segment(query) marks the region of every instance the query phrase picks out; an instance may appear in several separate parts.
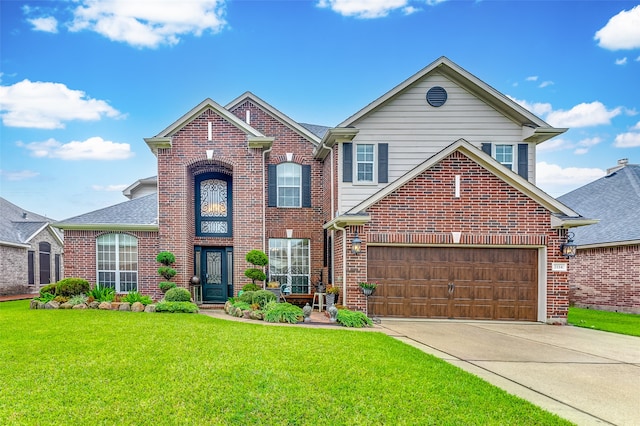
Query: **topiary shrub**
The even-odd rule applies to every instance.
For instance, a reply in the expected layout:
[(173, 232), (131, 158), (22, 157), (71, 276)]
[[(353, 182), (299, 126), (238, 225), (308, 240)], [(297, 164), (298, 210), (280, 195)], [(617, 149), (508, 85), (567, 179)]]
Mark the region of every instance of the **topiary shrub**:
[(238, 296), (238, 300), (248, 304), (251, 304), (253, 300), (254, 291), (245, 291), (245, 292)]
[(56, 284), (58, 283), (51, 283), (42, 287), (39, 292), (40, 296), (44, 296), (46, 294), (50, 294), (55, 295), (56, 289)]
[(176, 269), (172, 268), (168, 266), (163, 266), (158, 268), (158, 273), (166, 280), (171, 280), (177, 273)]
[(166, 266), (169, 266), (176, 262), (175, 261), (175, 255), (172, 253), (168, 251), (163, 251), (159, 253), (158, 254), (156, 258), (157, 262), (162, 264)]
[(195, 304), (190, 302), (170, 301), (165, 300), (158, 303), (155, 308), (156, 312), (182, 313), (197, 313), (199, 308)]
[(252, 303), (259, 305), (260, 309), (264, 308), (267, 304), (272, 301), (276, 301), (276, 297), (274, 293), (268, 290), (259, 290), (253, 293)]
[(242, 287), (242, 291), (257, 291), (261, 289), (261, 287), (256, 284), (252, 283), (248, 283)]
[(262, 268), (267, 265), (269, 261), (267, 255), (263, 252), (259, 250), (252, 250), (247, 253), (245, 257), (246, 261), (255, 267), (246, 269), (244, 273), (246, 277), (251, 278), (254, 285), (257, 281), (263, 281), (266, 279), (266, 275), (263, 271)]
[(56, 284), (56, 295), (69, 297), (80, 294), (86, 294), (90, 292), (91, 288), (89, 283), (87, 280), (80, 278), (72, 278), (74, 277), (61, 280)]
[(186, 288), (180, 287), (175, 287), (168, 290), (165, 295), (165, 301), (170, 302), (189, 302), (191, 299), (191, 293)]
[(169, 281), (162, 281), (164, 282), (160, 282), (159, 285), (160, 290), (164, 293), (166, 293), (169, 289), (177, 287), (177, 284), (173, 282)]

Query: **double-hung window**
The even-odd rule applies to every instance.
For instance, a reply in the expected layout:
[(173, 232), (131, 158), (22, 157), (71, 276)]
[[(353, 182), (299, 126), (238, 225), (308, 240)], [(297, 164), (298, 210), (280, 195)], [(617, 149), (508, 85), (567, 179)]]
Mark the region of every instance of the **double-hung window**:
[(136, 237), (126, 234), (105, 234), (97, 237), (97, 283), (101, 286), (114, 288), (117, 293), (133, 291), (137, 291), (138, 265), (138, 242)]
[(278, 282), (282, 285), (291, 286), (292, 293), (307, 294), (310, 292), (310, 247), (308, 239), (269, 239), (269, 280)]
[(356, 174), (357, 182), (370, 183), (374, 182), (374, 144), (356, 144)]
[(510, 169), (515, 171), (514, 166), (514, 146), (509, 144), (510, 145), (500, 144), (495, 144), (495, 156), (496, 160), (502, 164)]
[(301, 207), (302, 183), (302, 168), (300, 164), (292, 163), (282, 163), (277, 166), (277, 207)]

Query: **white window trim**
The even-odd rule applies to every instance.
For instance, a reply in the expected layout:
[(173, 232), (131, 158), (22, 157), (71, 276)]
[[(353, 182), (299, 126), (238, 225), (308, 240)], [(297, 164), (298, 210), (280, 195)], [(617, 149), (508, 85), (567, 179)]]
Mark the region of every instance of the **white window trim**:
[[(303, 182), (303, 176), (302, 165), (297, 163), (291, 162), (286, 162), (276, 165), (276, 207), (281, 208), (302, 208), (302, 199), (303, 195), (302, 190)], [(289, 164), (297, 165), (299, 172), (299, 176), (300, 178), (298, 188), (298, 205), (294, 206), (284, 206), (280, 205), (280, 189), (281, 187), (279, 183), (279, 173), (278, 173), (280, 166)], [(294, 186), (282, 186), (287, 188), (291, 188)]]
[[(271, 241), (287, 241), (287, 265), (289, 270), (291, 265), (292, 252), (291, 247), (293, 241), (302, 240), (307, 241), (307, 259), (308, 261), (307, 268), (308, 273), (303, 275), (308, 276), (308, 290), (310, 294), (312, 288), (311, 279), (311, 240), (307, 238), (269, 238), (269, 250), (271, 250)], [(291, 274), (287, 272), (287, 285), (292, 286), (291, 278)], [(269, 264), (269, 275), (268, 279), (271, 280), (272, 275), (271, 270), (271, 264)], [(302, 276), (303, 274), (296, 274)]]
[(492, 157), (498, 161), (496, 153), (497, 146), (512, 146), (512, 156), (513, 154), (512, 162), (512, 166), (510, 170), (518, 174), (518, 144), (508, 143), (492, 143), (491, 147), (492, 149)]
[[(352, 171), (353, 180), (352, 184), (354, 185), (369, 186), (378, 184), (378, 154), (377, 143), (363, 143), (354, 143)], [(358, 160), (357, 156), (358, 152), (358, 146), (363, 146), (365, 145), (369, 145), (373, 147), (373, 153), (372, 168), (373, 172), (372, 181), (360, 181), (358, 178)]]
[[(100, 272), (115, 272), (115, 285), (114, 289), (116, 293), (122, 293), (126, 291), (121, 289), (120, 274), (122, 272), (135, 272), (133, 271), (120, 271), (120, 235), (126, 235), (136, 239), (136, 254), (135, 261), (137, 267), (135, 271), (136, 277), (136, 290), (132, 291), (139, 291), (139, 264), (138, 260), (139, 256), (139, 238), (129, 234), (116, 233), (114, 234), (103, 234), (96, 237), (96, 283), (98, 283)], [(99, 269), (99, 257), (98, 242), (99, 238), (105, 235), (115, 235), (116, 239), (115, 243), (115, 247), (116, 269), (114, 270)]]

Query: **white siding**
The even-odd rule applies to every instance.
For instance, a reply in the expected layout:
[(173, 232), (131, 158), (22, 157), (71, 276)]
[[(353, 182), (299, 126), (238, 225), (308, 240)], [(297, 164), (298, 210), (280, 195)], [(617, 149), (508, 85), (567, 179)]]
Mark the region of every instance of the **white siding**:
[[(433, 73), (423, 78), (353, 124), (360, 131), (352, 142), (357, 143), (389, 143), (389, 184), (408, 171), (449, 145), (462, 138), (479, 147), (484, 142), (509, 144), (522, 143), (522, 126), (510, 120), (478, 98), (439, 73)], [(342, 214), (388, 184), (370, 185), (357, 185), (342, 182), (342, 171), (340, 167), (339, 174), (340, 189), (339, 194), (340, 204), (338, 208)], [(440, 86), (446, 89), (449, 98), (443, 106), (436, 108), (430, 106), (426, 100), (426, 93), (432, 86)], [(535, 144), (529, 144), (529, 177), (533, 180), (535, 169)]]

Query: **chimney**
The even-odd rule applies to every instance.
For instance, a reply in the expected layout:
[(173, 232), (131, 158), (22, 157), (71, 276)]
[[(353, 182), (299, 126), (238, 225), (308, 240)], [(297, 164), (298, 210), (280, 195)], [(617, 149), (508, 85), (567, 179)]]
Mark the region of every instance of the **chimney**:
[(607, 169), (607, 175), (608, 175), (617, 171), (623, 168), (628, 165), (629, 161), (628, 158), (622, 158), (617, 161), (617, 165), (611, 168)]

